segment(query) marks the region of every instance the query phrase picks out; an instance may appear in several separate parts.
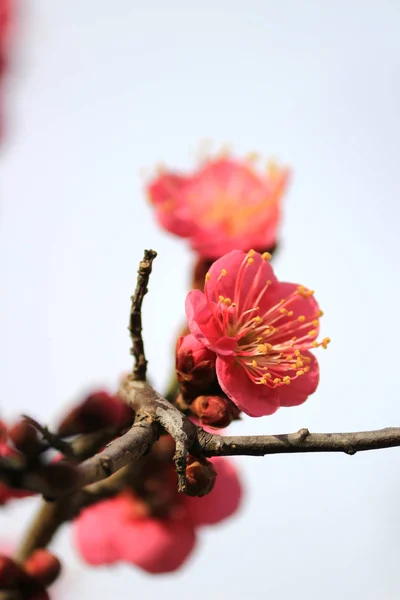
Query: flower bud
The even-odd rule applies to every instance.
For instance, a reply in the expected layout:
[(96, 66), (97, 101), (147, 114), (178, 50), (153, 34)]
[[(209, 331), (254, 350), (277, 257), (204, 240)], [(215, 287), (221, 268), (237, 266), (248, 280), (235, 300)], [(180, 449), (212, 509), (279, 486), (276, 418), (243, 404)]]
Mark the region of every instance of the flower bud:
[(190, 401), (197, 396), (210, 390), (216, 382), (215, 354), (200, 343), (192, 334), (178, 338), (176, 350), (176, 370), (181, 392), (183, 397), (186, 401)]
[(35, 456), (39, 453), (42, 446), (38, 438), (36, 430), (34, 426), (26, 421), (22, 420), (14, 424), (8, 431), (9, 438), (10, 438), (17, 450), (18, 450), (26, 456), (31, 457)]
[(23, 573), (20, 567), (9, 557), (4, 555), (0, 555), (0, 590), (8, 590), (17, 588), (22, 577), (23, 577)]
[(192, 275), (192, 279), (191, 288), (194, 289), (198, 289), (202, 292), (204, 289), (204, 283), (207, 272), (209, 271), (213, 263), (213, 260), (205, 259), (200, 257), (196, 262), (193, 269)]
[(212, 463), (206, 459), (198, 460), (191, 456), (189, 456), (186, 470), (187, 486), (186, 493), (190, 496), (196, 496), (200, 497), (210, 493), (214, 486), (217, 474), (215, 469)]
[(90, 395), (80, 404), (71, 410), (62, 421), (58, 428), (59, 435), (64, 436), (74, 435), (80, 433), (88, 433), (96, 431), (106, 427), (121, 427), (129, 424), (132, 419), (132, 409), (116, 396), (112, 396), (103, 390)]
[(46, 587), (52, 584), (58, 577), (61, 571), (61, 564), (57, 557), (50, 553), (48, 550), (39, 548), (33, 552), (33, 554), (28, 558), (24, 564), (24, 569), (29, 575), (37, 580)]
[(238, 418), (240, 411), (228, 398), (221, 396), (199, 396), (191, 403), (190, 408), (192, 412), (199, 420), (201, 425), (203, 425), (218, 428), (225, 428), (234, 420)]

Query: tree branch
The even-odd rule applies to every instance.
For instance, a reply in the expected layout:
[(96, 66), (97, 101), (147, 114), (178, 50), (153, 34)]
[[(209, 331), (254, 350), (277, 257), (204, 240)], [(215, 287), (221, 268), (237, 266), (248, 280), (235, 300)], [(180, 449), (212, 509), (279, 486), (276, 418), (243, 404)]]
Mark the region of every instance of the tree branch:
[(134, 357), (133, 375), (135, 380), (142, 381), (146, 381), (147, 362), (144, 351), (144, 346), (142, 336), (142, 325), (141, 310), (143, 299), (148, 290), (147, 286), (152, 269), (152, 263), (158, 254), (153, 250), (145, 250), (143, 259), (139, 265), (136, 290), (131, 298), (132, 304), (130, 314), (129, 330), (132, 343), (131, 353)]
[(295, 433), (259, 436), (230, 436), (224, 437), (202, 431), (199, 434), (199, 441), (201, 449), (205, 456), (229, 456), (238, 455), (261, 456), (272, 454), (321, 452), (342, 452), (352, 456), (360, 451), (375, 450), (400, 446), (400, 428), (393, 427), (374, 431), (339, 433), (311, 433), (306, 429), (302, 429)]

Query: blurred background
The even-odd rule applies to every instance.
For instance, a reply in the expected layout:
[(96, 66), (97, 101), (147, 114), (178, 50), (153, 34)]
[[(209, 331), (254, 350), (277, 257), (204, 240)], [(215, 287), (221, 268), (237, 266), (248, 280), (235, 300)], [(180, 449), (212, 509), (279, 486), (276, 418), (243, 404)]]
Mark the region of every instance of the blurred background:
[[(400, 405), (398, 396), (399, 268), (400, 4), (395, 0), (280, 1), (252, 0), (185, 2), (181, 1), (38, 0), (19, 2), (12, 42), (13, 55), (5, 95), (5, 137), (0, 155), (0, 229), (1, 415), (10, 420), (23, 412), (51, 424), (67, 405), (95, 387), (114, 389), (121, 374), (130, 367), (127, 321), (138, 261), (148, 246), (158, 251), (144, 311), (145, 341), (152, 379), (161, 391), (165, 387), (172, 363), (173, 341), (184, 315), (183, 305), (193, 258), (184, 242), (159, 231), (143, 192), (145, 182), (160, 161), (177, 168), (194, 168), (200, 140), (211, 137), (217, 149), (229, 141), (240, 156), (252, 150), (278, 159), (294, 168), (291, 188), (285, 200), (281, 244), (273, 263), (279, 278), (312, 286), (325, 313), (321, 334), (333, 338), (328, 352), (320, 351), (321, 381), (318, 391), (304, 405), (260, 419), (247, 419), (230, 427), (234, 434), (291, 432), (307, 426), (311, 431), (365, 430), (400, 425)], [(181, 598), (189, 594), (192, 600), (273, 596), (276, 600), (322, 598), (398, 599), (400, 591), (400, 449), (392, 449), (355, 455), (301, 455), (238, 459), (248, 493), (240, 515), (225, 525), (202, 532), (198, 551), (180, 572), (167, 576), (148, 576), (129, 566), (95, 569), (84, 566), (73, 551), (68, 526), (61, 530), (53, 546), (67, 566), (56, 598)], [(37, 500), (28, 499), (1, 509), (0, 522), (1, 538), (14, 544), (22, 533)]]

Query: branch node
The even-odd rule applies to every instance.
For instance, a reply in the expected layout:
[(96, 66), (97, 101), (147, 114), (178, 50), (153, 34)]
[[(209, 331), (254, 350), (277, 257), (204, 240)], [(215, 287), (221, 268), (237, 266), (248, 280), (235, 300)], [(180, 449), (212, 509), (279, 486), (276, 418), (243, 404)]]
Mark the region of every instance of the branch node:
[(310, 431), (306, 428), (301, 428), (297, 433), (298, 439), (300, 443), (304, 442), (308, 437), (310, 435)]

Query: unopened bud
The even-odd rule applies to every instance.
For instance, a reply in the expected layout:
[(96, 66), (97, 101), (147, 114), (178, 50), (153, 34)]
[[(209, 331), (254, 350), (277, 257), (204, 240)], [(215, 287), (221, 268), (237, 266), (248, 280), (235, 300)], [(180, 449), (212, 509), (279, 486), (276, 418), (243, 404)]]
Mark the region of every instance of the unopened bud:
[(238, 418), (240, 411), (228, 398), (221, 396), (199, 396), (191, 403), (190, 408), (192, 412), (199, 420), (201, 425), (210, 426), (216, 428), (225, 428), (234, 420)]
[(212, 463), (205, 459), (201, 460), (201, 461), (189, 456), (186, 470), (187, 486), (186, 493), (191, 496), (196, 496), (200, 497), (210, 493), (214, 486), (217, 474), (215, 469)]
[(90, 395), (80, 404), (71, 410), (62, 421), (58, 428), (59, 435), (66, 436), (97, 431), (106, 427), (122, 427), (130, 423), (133, 416), (132, 409), (119, 398), (111, 395), (104, 391), (100, 391)]
[(26, 421), (23, 420), (16, 423), (8, 429), (8, 434), (16, 449), (28, 457), (36, 456), (40, 451), (42, 446), (39, 439), (38, 440), (37, 432), (34, 426)]
[(201, 258), (199, 258), (195, 264), (193, 270), (192, 279), (192, 283), (191, 285), (192, 289), (198, 289), (202, 292), (204, 289), (205, 276), (210, 269), (214, 261)]
[(184, 399), (189, 401), (197, 396), (210, 390), (216, 383), (216, 373), (215, 366), (216, 354), (201, 344), (192, 334), (178, 339), (176, 350), (176, 370), (181, 392)]
[(0, 555), (0, 590), (6, 590), (15, 589), (18, 587), (19, 583), (23, 577), (23, 573), (20, 567), (9, 557), (4, 555)]
[(26, 561), (24, 564), (24, 569), (29, 575), (37, 580), (46, 587), (52, 584), (58, 577), (61, 571), (61, 564), (58, 558), (45, 549), (36, 549), (33, 553)]

